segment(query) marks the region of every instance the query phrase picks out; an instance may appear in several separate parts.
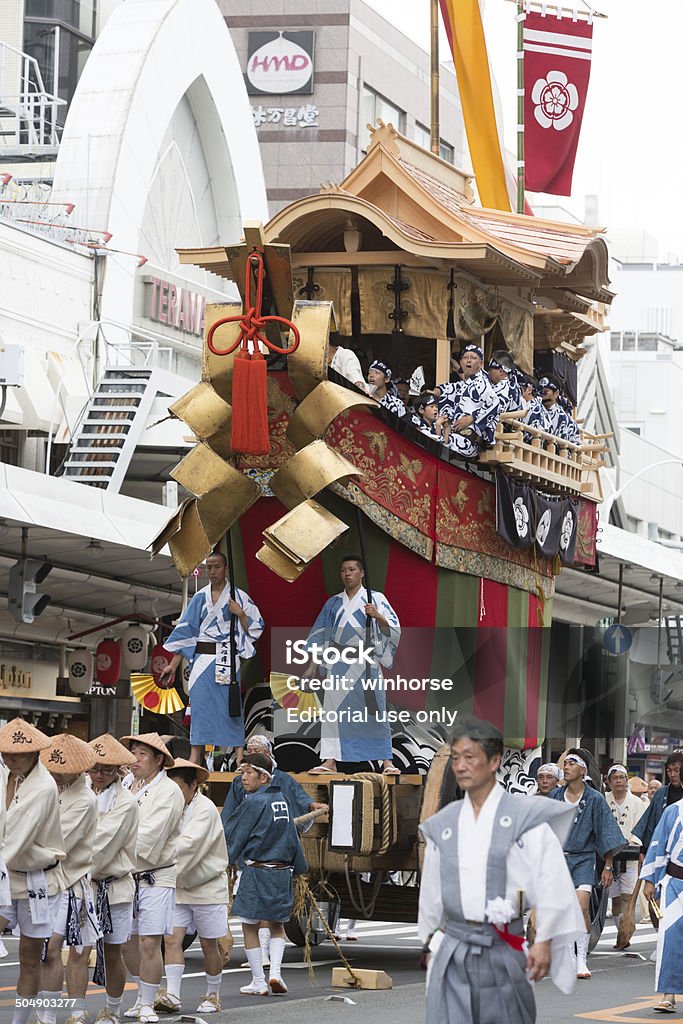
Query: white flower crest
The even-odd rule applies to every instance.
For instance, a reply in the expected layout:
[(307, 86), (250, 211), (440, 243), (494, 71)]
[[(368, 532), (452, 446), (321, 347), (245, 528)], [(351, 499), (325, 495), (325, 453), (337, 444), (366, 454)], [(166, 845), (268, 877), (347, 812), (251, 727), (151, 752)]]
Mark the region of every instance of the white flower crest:
[(534, 114), (537, 121), (544, 129), (553, 128), (558, 131), (562, 131), (571, 125), (574, 118), (574, 112), (579, 104), (579, 95), (576, 86), (568, 81), (566, 74), (561, 71), (550, 71), (545, 78), (538, 78), (533, 87), (531, 97), (535, 105)]
[(500, 897), (495, 897), (497, 898), (488, 900), (485, 911), (485, 915), (491, 924), (498, 927), (504, 925), (509, 924), (515, 916), (515, 910), (511, 901)]
[(573, 517), (571, 512), (567, 510), (563, 521), (560, 542), (560, 547), (563, 551), (567, 550), (571, 541), (574, 525)]
[(513, 510), (516, 529), (519, 537), (522, 538), (526, 537), (529, 531), (529, 513), (522, 496), (516, 498), (513, 504)]

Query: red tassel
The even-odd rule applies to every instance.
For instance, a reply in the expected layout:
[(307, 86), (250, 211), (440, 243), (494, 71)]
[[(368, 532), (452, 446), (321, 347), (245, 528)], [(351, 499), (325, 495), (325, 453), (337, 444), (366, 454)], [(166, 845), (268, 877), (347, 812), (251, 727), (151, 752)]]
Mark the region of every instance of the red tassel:
[(236, 356), (233, 368), (232, 391), (232, 422), (231, 445), (233, 451), (237, 453), (256, 455), (266, 454), (270, 451), (267, 398), (267, 365), (264, 356), (259, 353), (251, 355), (242, 348)]

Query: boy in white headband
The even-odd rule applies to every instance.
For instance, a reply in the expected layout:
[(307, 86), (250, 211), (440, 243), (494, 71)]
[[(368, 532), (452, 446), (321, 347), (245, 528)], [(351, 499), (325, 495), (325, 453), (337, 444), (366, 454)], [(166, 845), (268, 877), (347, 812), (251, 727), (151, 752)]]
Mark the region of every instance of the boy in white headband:
[(600, 881), (606, 888), (611, 885), (613, 877), (613, 855), (626, 845), (622, 834), (612, 815), (605, 799), (598, 791), (586, 785), (587, 763), (578, 749), (572, 748), (566, 753), (563, 766), (564, 786), (556, 788), (549, 794), (550, 798), (576, 805), (577, 811), (570, 831), (564, 845), (565, 856), (575, 887), (586, 925), (586, 934), (577, 941), (577, 979), (589, 979), (591, 975), (587, 965), (587, 958), (591, 924), (589, 913), (590, 894), (596, 881), (596, 856), (600, 855), (605, 864)]
[[(293, 907), (293, 875), (306, 873), (307, 866), (292, 815), (282, 792), (272, 786), (272, 762), (267, 755), (258, 753), (245, 756), (240, 769), (244, 790), (248, 796), (225, 823), (230, 863), (240, 865), (242, 875), (231, 913), (242, 920), (245, 951), (252, 973), (252, 983), (239, 989), (245, 995), (262, 995), (286, 993), (287, 987), (282, 978), (281, 969), (285, 940), (283, 924), (290, 919)], [(271, 934), (269, 982), (266, 982), (258, 933), (261, 921), (266, 922)]]
[(627, 768), (623, 764), (617, 763), (610, 767), (607, 773), (607, 780), (611, 791), (606, 796), (607, 803), (629, 847), (636, 847), (636, 851), (624, 851), (614, 859), (614, 876), (609, 892), (612, 903), (612, 914), (618, 929), (621, 915), (628, 905), (638, 878), (638, 864), (641, 841), (632, 834), (634, 826), (646, 811), (646, 807), (638, 797), (630, 792)]

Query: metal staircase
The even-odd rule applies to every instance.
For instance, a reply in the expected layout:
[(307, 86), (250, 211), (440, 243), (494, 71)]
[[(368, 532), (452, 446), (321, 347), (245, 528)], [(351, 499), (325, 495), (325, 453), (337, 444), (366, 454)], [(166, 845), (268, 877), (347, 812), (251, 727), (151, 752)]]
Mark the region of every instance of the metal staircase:
[(666, 632), (667, 650), (669, 663), (673, 665), (683, 665), (683, 620), (681, 616), (677, 615), (669, 615), (664, 617), (664, 625)]
[(123, 368), (111, 368), (106, 370), (87, 406), (74, 435), (60, 473), (68, 479), (103, 489), (119, 491), (136, 447), (140, 441), (155, 399), (161, 393), (169, 393), (158, 385), (157, 378), (160, 372), (153, 369)]

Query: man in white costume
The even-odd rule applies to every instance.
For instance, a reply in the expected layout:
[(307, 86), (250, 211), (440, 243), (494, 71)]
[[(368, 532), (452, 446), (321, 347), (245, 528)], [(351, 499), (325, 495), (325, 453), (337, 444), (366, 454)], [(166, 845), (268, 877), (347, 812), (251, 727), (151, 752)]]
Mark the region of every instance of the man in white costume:
[[(573, 812), (544, 798), (509, 794), (495, 781), (503, 750), (503, 735), (489, 723), (472, 718), (457, 724), (451, 743), (452, 769), (458, 785), (465, 793), (464, 800), (451, 803), (420, 826), (426, 845), (420, 891), (418, 932), (430, 953), (427, 984), (427, 1024), (532, 1024), (537, 1016), (531, 981), (540, 980), (550, 972), (555, 983), (564, 993), (572, 990), (576, 974), (567, 943), (585, 930), (560, 840), (570, 827)], [(530, 907), (536, 909), (536, 940), (529, 950), (524, 940), (523, 912)]]
[(5, 871), (0, 869), (0, 929), (19, 927), (19, 973), (16, 996), (29, 1002), (28, 1006), (16, 1006), (10, 1024), (25, 1024), (33, 1014), (34, 1006), (29, 1003), (38, 997), (41, 981), (41, 957), (44, 940), (52, 934), (52, 917), (65, 887), (60, 864), (65, 854), (59, 814), (58, 788), (39, 760), (39, 753), (50, 745), (50, 739), (34, 727), (20, 719), (14, 719), (0, 730), (0, 753), (9, 772), (5, 799), (6, 815), (5, 838), (2, 854), (9, 872), (9, 887)]
[(122, 737), (121, 741), (135, 757), (130, 774), (124, 781), (139, 805), (139, 818), (136, 857), (134, 912), (131, 938), (124, 947), (123, 955), (130, 974), (139, 987), (135, 1004), (123, 1016), (136, 1018), (142, 1024), (156, 1024), (158, 1016), (154, 1009), (155, 996), (161, 980), (163, 965), (161, 947), (163, 936), (172, 930), (175, 901), (177, 842), (184, 805), (183, 797), (177, 785), (168, 778), (164, 769), (173, 767), (174, 761), (158, 733), (148, 733)]
[(86, 774), (94, 764), (93, 752), (86, 743), (73, 735), (62, 734), (52, 738), (49, 747), (41, 752), (40, 760), (55, 781), (59, 792), (60, 818), (66, 856), (60, 864), (66, 887), (52, 918), (52, 934), (49, 940), (42, 969), (43, 998), (49, 999), (53, 1004), (39, 1009), (38, 1018), (40, 1024), (56, 1024), (58, 1004), (61, 996), (65, 973), (62, 958), (62, 947), (65, 941), (69, 951), (66, 969), (66, 987), (70, 1010), (66, 1024), (85, 1024), (85, 1005), (88, 982), (88, 958), (91, 946), (97, 941), (99, 933), (91, 884), (92, 852), (95, 837), (97, 805)]
[(607, 779), (610, 790), (606, 795), (606, 801), (631, 850), (625, 850), (615, 856), (613, 862), (613, 880), (608, 891), (612, 902), (612, 916), (618, 929), (621, 915), (627, 908), (638, 878), (639, 853), (642, 846), (641, 841), (633, 834), (633, 828), (645, 812), (646, 808), (641, 799), (630, 791), (627, 768), (623, 764), (617, 763), (610, 767), (607, 773)]
[(95, 758), (95, 763), (89, 774), (93, 791), (97, 801), (97, 822), (93, 853), (92, 877), (95, 888), (96, 908), (103, 937), (98, 943), (96, 968), (93, 982), (106, 985), (106, 1006), (100, 1010), (96, 1019), (99, 1024), (120, 1024), (122, 1000), (126, 979), (126, 970), (122, 954), (123, 946), (129, 939), (132, 926), (135, 885), (133, 875), (136, 865), (135, 860), (139, 813), (137, 800), (123, 784), (119, 774), (121, 768), (135, 763), (135, 757), (110, 734), (104, 734), (89, 742)]
[(156, 1007), (168, 1012), (179, 1012), (181, 1008), (180, 992), (184, 970), (183, 940), (187, 931), (197, 933), (203, 953), (206, 982), (206, 994), (197, 1009), (197, 1014), (204, 1015), (221, 1011), (220, 988), (222, 977), (223, 957), (217, 941), (227, 934), (228, 885), (227, 880), (228, 859), (226, 842), (218, 807), (198, 789), (209, 777), (208, 770), (190, 761), (176, 758), (174, 766), (168, 773), (182, 793), (185, 805), (177, 847), (177, 868), (176, 901), (172, 934), (165, 936), (165, 968), (167, 988), (157, 994)]

